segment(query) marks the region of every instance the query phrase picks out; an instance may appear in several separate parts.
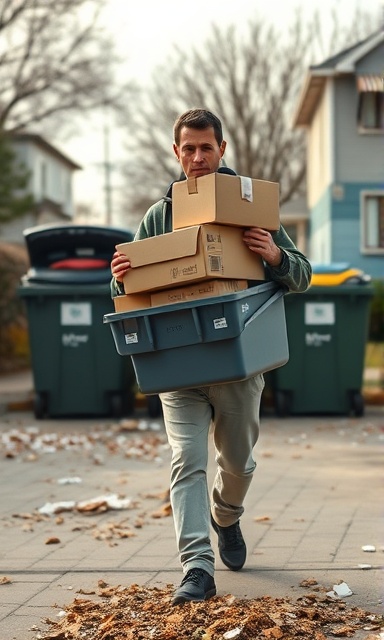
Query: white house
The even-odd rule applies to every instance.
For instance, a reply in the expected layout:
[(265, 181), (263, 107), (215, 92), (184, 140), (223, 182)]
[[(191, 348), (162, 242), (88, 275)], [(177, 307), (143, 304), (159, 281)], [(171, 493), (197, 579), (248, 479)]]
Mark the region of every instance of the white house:
[(74, 214), (74, 206), (72, 190), (73, 172), (82, 168), (51, 144), (39, 134), (23, 132), (12, 134), (11, 143), (16, 156), (16, 160), (22, 163), (30, 173), (28, 191), (34, 196), (35, 206), (31, 211), (19, 218), (1, 226), (0, 231), (0, 240), (8, 242), (19, 243), (24, 243), (23, 229), (41, 224), (73, 222)]

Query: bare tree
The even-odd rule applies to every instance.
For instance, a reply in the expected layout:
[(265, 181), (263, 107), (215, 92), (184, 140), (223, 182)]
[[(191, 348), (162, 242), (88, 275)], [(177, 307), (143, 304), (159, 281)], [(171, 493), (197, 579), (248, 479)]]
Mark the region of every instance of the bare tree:
[[(316, 14), (311, 22), (304, 23), (302, 16), (298, 11), (293, 21), (282, 33), (258, 18), (249, 21), (243, 32), (233, 26), (224, 29), (214, 26), (206, 42), (197, 48), (184, 50), (176, 47), (166, 63), (156, 69), (151, 85), (130, 120), (128, 153), (135, 161), (126, 167), (127, 189), (133, 214), (140, 218), (148, 205), (164, 193), (164, 185), (177, 177), (178, 169), (171, 149), (170, 138), (173, 123), (178, 114), (189, 108), (206, 107), (221, 116), (228, 145), (225, 157), (226, 163), (240, 174), (280, 183), (281, 204), (303, 191), (305, 176), (305, 142), (303, 132), (291, 128), (293, 109), (308, 67), (313, 61), (316, 49), (319, 55), (321, 24)], [(342, 30), (334, 13), (333, 46), (344, 44), (358, 33), (357, 25), (363, 25), (358, 14), (348, 30)]]
[(114, 56), (112, 44), (99, 25), (100, 12), (106, 0), (0, 0), (0, 129), (11, 131), (46, 121), (61, 114), (82, 113), (102, 104), (119, 107), (122, 103), (128, 87), (117, 86), (114, 80), (114, 71), (117, 60)]

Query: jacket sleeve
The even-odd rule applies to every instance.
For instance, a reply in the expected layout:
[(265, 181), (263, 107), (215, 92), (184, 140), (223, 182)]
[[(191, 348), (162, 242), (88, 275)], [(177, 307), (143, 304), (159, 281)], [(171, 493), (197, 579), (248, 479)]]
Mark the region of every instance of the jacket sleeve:
[(306, 291), (310, 285), (312, 274), (312, 268), (308, 260), (297, 248), (286, 232), (282, 225), (279, 230), (272, 233), (273, 240), (281, 250), (283, 255), (282, 261), (278, 267), (273, 267), (269, 265), (265, 265), (266, 277), (279, 283), (287, 287), (289, 291), (298, 293)]
[[(172, 217), (166, 206), (167, 202), (163, 199), (150, 207), (144, 216), (140, 223), (134, 238), (134, 241), (144, 239), (165, 233), (171, 230)], [(118, 295), (124, 294), (124, 287), (122, 283), (116, 281), (113, 277), (110, 284), (111, 293), (111, 297), (115, 297)]]

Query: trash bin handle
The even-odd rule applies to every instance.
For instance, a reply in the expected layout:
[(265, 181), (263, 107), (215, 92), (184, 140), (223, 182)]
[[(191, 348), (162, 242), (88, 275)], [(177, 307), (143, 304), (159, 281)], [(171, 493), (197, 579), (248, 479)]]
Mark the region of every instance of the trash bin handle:
[(143, 317), (149, 342), (151, 346), (152, 350), (155, 350), (156, 348), (154, 336), (152, 331), (150, 321), (148, 316), (144, 315)]
[(272, 304), (281, 297), (287, 293), (286, 289), (280, 288), (260, 307), (248, 318), (244, 324), (244, 328), (245, 328), (260, 315)]

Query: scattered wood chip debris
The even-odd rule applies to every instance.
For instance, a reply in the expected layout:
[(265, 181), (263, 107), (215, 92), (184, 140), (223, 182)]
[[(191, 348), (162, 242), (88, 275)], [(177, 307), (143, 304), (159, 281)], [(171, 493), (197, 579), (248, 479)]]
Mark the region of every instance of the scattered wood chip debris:
[(172, 509), (171, 504), (170, 502), (163, 505), (158, 509), (155, 511), (151, 513), (151, 517), (155, 519), (163, 518), (164, 517), (168, 517), (172, 515)]
[(318, 585), (318, 583), (316, 579), (312, 578), (308, 578), (301, 581), (299, 586), (302, 587), (312, 587)]
[(120, 523), (108, 522), (101, 525), (93, 530), (93, 536), (95, 539), (105, 541), (110, 543), (116, 540), (126, 539), (138, 535), (122, 522)]
[(49, 537), (45, 542), (46, 545), (57, 544), (58, 544), (62, 541), (57, 537)]
[(128, 587), (113, 586), (99, 580), (96, 599), (90, 600), (77, 598), (70, 604), (63, 608), (66, 614), (58, 619), (47, 619), (43, 622), (50, 628), (38, 636), (43, 640), (79, 640), (83, 638), (90, 640), (134, 640), (138, 639), (167, 640), (254, 640), (258, 639), (325, 640), (329, 637), (353, 637), (357, 631), (362, 630), (379, 633), (383, 623), (383, 618), (356, 607), (348, 608), (344, 603), (311, 594), (311, 598), (301, 597), (296, 602), (287, 598), (274, 598), (267, 596), (255, 599), (239, 599), (232, 595), (216, 596), (205, 602), (194, 602), (172, 607), (171, 602), (174, 585), (167, 585), (163, 588), (150, 588), (134, 584)]
[(271, 517), (266, 515), (262, 515), (264, 516), (258, 516), (254, 518), (254, 521), (260, 523), (268, 523), (271, 521)]
[(12, 581), (9, 577), (5, 576), (0, 576), (0, 585), (10, 584)]
[(116, 427), (95, 429), (86, 433), (46, 433), (37, 427), (14, 428), (0, 433), (0, 455), (10, 460), (22, 459), (26, 462), (36, 463), (43, 455), (67, 451), (83, 453), (96, 464), (103, 464), (103, 453), (115, 455), (120, 454), (128, 458), (134, 458), (150, 462), (162, 463), (161, 453), (169, 448), (165, 434), (158, 423), (139, 420), (141, 421), (128, 421), (128, 428), (120, 425)]

